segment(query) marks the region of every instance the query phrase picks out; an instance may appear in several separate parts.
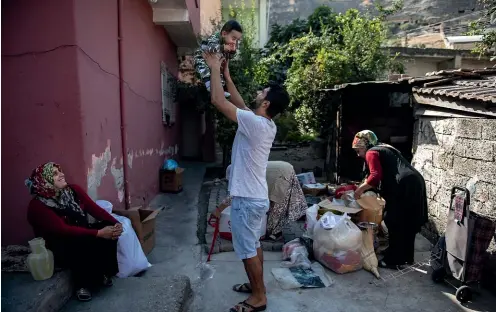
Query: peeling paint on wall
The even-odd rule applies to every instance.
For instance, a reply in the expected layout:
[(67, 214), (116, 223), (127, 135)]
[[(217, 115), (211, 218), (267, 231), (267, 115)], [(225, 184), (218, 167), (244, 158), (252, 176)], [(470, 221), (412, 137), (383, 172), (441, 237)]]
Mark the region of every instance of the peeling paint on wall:
[(115, 157), (112, 161), (111, 169), (111, 173), (114, 179), (115, 187), (117, 191), (119, 202), (122, 202), (124, 199), (124, 178), (123, 163), (123, 159), (121, 156), (120, 161), (120, 168), (116, 167), (117, 160)]
[(92, 166), (88, 169), (87, 178), (87, 184), (88, 194), (93, 200), (97, 199), (98, 194), (97, 190), (101, 183), (103, 177), (105, 176), (108, 165), (111, 159), (111, 141), (107, 139), (107, 146), (104, 152), (100, 156), (92, 155)]
[(155, 155), (164, 156), (173, 156), (178, 154), (179, 149), (177, 144), (173, 146), (170, 146), (166, 148), (164, 142), (162, 142), (161, 145), (160, 149), (145, 149), (130, 151), (127, 156), (128, 158), (128, 165), (132, 170), (133, 160), (135, 159), (146, 156), (151, 156)]
[[(114, 180), (114, 184), (119, 202), (123, 202), (125, 194), (124, 193), (124, 181), (123, 158), (122, 156), (118, 161), (117, 156), (112, 159), (111, 150), (111, 141), (108, 139), (106, 149), (100, 156), (92, 155), (92, 166), (88, 169), (87, 180), (88, 195), (94, 200), (98, 199), (98, 188), (101, 184), (102, 179), (106, 174), (110, 161), (111, 163), (110, 171)], [(166, 148), (164, 142), (162, 142), (160, 149), (142, 149), (128, 152), (127, 157), (129, 168), (132, 168), (134, 160), (141, 157), (158, 155), (161, 156), (172, 156), (177, 155), (179, 149), (177, 144)]]

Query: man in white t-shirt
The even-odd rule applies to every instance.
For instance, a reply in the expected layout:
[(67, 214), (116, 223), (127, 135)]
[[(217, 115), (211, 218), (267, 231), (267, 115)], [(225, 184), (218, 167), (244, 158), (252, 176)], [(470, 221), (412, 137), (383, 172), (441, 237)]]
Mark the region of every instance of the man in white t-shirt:
[(232, 289), (238, 292), (252, 293), (249, 298), (233, 307), (230, 311), (265, 311), (267, 302), (263, 277), (263, 255), (259, 241), (263, 217), (268, 212), (269, 206), (268, 189), (266, 177), (266, 169), (270, 151), (277, 129), (272, 119), (285, 110), (289, 104), (289, 95), (283, 88), (277, 85), (272, 85), (257, 94), (255, 111), (250, 110), (245, 104), (230, 77), (228, 63), (225, 64), (224, 76), (231, 102), (225, 98), (221, 82), (221, 65), (223, 61), (218, 54), (204, 54), (205, 60), (211, 70), (211, 101), (214, 106), (229, 119), (238, 123), (238, 127), (232, 150), (231, 170), (229, 178), (229, 193), (233, 198), (231, 208), (231, 225), (234, 250), (238, 257), (243, 261), (250, 283), (235, 285)]

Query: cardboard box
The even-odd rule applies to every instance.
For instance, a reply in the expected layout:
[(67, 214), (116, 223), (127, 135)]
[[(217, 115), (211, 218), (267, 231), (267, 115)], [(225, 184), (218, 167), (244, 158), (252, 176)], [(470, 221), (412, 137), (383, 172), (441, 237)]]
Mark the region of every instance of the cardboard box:
[(155, 245), (155, 230), (156, 218), (159, 213), (163, 210), (163, 207), (155, 210), (151, 209), (143, 209), (140, 207), (135, 207), (128, 210), (113, 210), (112, 212), (118, 215), (123, 216), (129, 218), (139, 240), (140, 240), (142, 248), (145, 254), (149, 254), (153, 249)]
[(328, 199), (325, 199), (325, 200), (319, 203), (318, 206), (324, 209), (331, 211), (336, 211), (342, 213), (352, 214), (356, 214), (363, 210), (360, 208), (354, 208), (348, 207), (344, 205), (344, 201), (338, 200), (334, 200), (336, 201), (332, 202)]
[(170, 170), (160, 169), (159, 174), (159, 188), (160, 192), (167, 193), (178, 193), (182, 192), (183, 188), (183, 176), (184, 168), (177, 168), (174, 170)]

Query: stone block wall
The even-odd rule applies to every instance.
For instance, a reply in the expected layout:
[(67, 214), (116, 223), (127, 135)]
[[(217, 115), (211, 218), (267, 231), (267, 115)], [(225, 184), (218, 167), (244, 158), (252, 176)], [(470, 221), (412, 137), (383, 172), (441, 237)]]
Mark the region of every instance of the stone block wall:
[[(430, 223), (426, 229), (426, 234), (434, 239), (445, 231), (448, 210), (450, 202), (450, 191), (453, 186), (467, 186), (467, 182), (475, 183), (475, 191), (471, 196), (471, 210), (486, 216), (496, 218), (496, 119), (447, 118), (429, 117), (422, 117), (416, 122), (414, 137), (414, 157), (412, 163), (425, 177), (429, 207)], [(490, 249), (495, 252), (494, 240)]]

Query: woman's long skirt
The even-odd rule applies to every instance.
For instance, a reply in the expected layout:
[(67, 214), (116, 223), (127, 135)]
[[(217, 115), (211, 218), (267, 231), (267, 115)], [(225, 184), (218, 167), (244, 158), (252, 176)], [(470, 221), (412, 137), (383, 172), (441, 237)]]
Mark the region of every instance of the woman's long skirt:
[[(74, 284), (76, 289), (83, 288), (94, 288), (102, 285), (104, 277), (112, 277), (116, 275), (118, 271), (117, 252), (117, 240), (112, 240), (95, 237), (81, 236), (83, 237), (67, 237), (57, 241), (52, 248), (55, 260), (58, 266), (71, 270)], [(103, 228), (104, 224), (99, 224), (96, 228)]]

